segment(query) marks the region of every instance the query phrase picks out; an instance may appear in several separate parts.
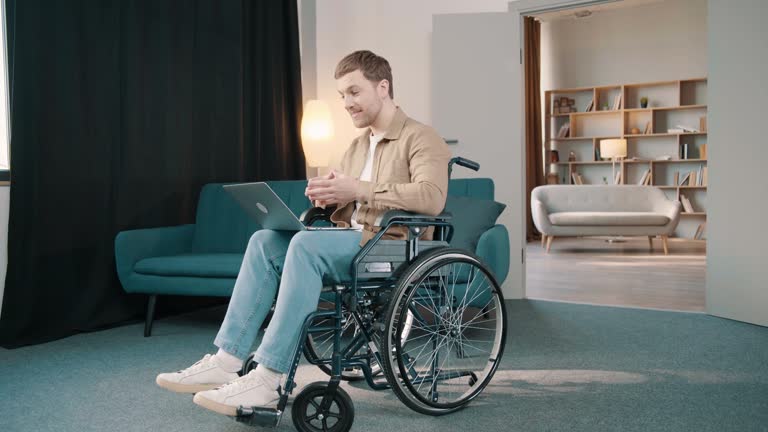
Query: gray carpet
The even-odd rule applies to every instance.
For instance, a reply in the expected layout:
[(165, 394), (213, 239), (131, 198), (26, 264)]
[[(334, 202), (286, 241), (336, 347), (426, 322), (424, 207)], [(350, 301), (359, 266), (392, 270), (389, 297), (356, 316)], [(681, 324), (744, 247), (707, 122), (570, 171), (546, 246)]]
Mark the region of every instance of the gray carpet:
[[(501, 368), (486, 391), (465, 410), (443, 417), (422, 416), (403, 406), (390, 391), (375, 392), (362, 385), (345, 385), (354, 401), (356, 416), (353, 430), (362, 431), (700, 431), (768, 431), (768, 329), (704, 315), (532, 301), (510, 301), (508, 310), (510, 317), (507, 347)], [(14, 350), (0, 350), (0, 431), (186, 431), (248, 431), (253, 429), (197, 407), (188, 396), (169, 393), (154, 385), (157, 372), (181, 369), (213, 349), (211, 343), (224, 312), (219, 308), (157, 321), (152, 338), (143, 338), (140, 324), (89, 334), (84, 334), (51, 343)], [(319, 370), (306, 364), (299, 369), (299, 386), (325, 378)], [(294, 431), (288, 412), (278, 430)]]

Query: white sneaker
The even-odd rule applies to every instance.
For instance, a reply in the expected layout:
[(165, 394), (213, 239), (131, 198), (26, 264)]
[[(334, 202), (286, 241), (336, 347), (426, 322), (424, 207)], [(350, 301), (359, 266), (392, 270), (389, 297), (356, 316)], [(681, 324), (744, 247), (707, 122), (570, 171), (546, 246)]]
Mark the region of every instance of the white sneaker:
[(238, 374), (233, 372), (228, 372), (220, 366), (215, 356), (207, 353), (202, 359), (186, 369), (177, 372), (169, 373), (162, 373), (157, 376), (156, 383), (161, 387), (175, 392), (184, 393), (195, 393), (216, 388), (221, 386), (238, 378)]
[(238, 407), (252, 407), (275, 408), (279, 399), (279, 395), (276, 388), (270, 388), (255, 369), (246, 375), (216, 389), (201, 392), (196, 394), (193, 399), (194, 403), (212, 411), (229, 416), (236, 416)]

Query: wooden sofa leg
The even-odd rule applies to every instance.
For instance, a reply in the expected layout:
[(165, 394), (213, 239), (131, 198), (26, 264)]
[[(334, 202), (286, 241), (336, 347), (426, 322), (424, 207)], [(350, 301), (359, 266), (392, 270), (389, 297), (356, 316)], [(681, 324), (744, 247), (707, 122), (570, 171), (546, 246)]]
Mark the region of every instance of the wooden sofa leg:
[(546, 247), (546, 252), (549, 253), (552, 242), (554, 238), (554, 236), (550, 235), (547, 236)]
[(664, 235), (662, 237), (662, 243), (665, 255), (668, 255), (668, 236)]
[(652, 236), (648, 236), (649, 247), (650, 251), (653, 251), (653, 238)]
[(148, 300), (145, 320), (144, 337), (149, 337), (151, 334), (152, 326), (155, 312), (155, 308), (157, 299), (157, 295), (150, 295)]
[(542, 238), (541, 243), (542, 248), (544, 248), (546, 243), (547, 237), (547, 235), (546, 234), (542, 234)]

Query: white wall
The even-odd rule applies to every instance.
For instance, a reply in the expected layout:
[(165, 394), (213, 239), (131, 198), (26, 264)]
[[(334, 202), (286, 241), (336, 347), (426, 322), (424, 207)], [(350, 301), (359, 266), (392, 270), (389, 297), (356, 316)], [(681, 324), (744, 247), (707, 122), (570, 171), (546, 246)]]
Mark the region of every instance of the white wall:
[(745, 0), (729, 2), (710, 0), (709, 5), (709, 134), (710, 172), (711, 184), (708, 190), (708, 226), (707, 289), (706, 294), (707, 310), (710, 314), (768, 326), (768, 271), (766, 247), (768, 240), (766, 226), (768, 178), (765, 173), (768, 154), (765, 137), (766, 113), (764, 107), (768, 94), (768, 61), (765, 54), (768, 35), (765, 25), (768, 20), (768, 3), (764, 0)]
[(8, 228), (10, 190), (10, 186), (0, 186), (0, 314), (4, 294), (5, 278), (7, 271), (7, 250)]
[(410, 117), (431, 125), (432, 111), (430, 104), (431, 48), (432, 16), (436, 14), (473, 12), (500, 12), (507, 11), (508, 0), (365, 0), (319, 0), (316, 5), (317, 57), (317, 97), (330, 103), (336, 132), (335, 159), (337, 160), (358, 132), (352, 125), (337, 94), (333, 74), (337, 62), (347, 54), (357, 49), (368, 49), (388, 59), (393, 70), (395, 101)]
[(543, 89), (582, 87), (628, 83), (672, 80), (707, 76), (707, 0), (668, 0), (663, 2), (595, 12), (592, 16), (583, 19), (569, 18), (542, 22), (541, 28), (542, 48), (542, 71), (541, 82)]

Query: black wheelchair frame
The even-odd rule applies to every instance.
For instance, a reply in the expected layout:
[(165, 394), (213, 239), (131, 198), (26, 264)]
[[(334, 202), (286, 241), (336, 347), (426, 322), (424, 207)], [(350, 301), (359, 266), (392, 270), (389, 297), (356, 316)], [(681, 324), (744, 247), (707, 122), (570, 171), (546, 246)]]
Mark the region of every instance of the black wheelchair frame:
[[(294, 399), (293, 416), (294, 425), (300, 431), (332, 430), (345, 432), (351, 428), (354, 416), (354, 409), (350, 398), (340, 386), (343, 371), (353, 368), (359, 369), (367, 383), (374, 390), (390, 389), (393, 385), (387, 380), (375, 379), (371, 365), (374, 360), (382, 367), (386, 366), (381, 352), (374, 342), (372, 322), (364, 318), (359, 311), (371, 306), (371, 300), (365, 298), (365, 293), (386, 293), (397, 284), (399, 279), (417, 259), (430, 250), (446, 251), (453, 234), (452, 216), (446, 211), (437, 216), (426, 216), (398, 210), (385, 212), (375, 223), (381, 228), (374, 237), (362, 247), (351, 263), (351, 283), (332, 285), (333, 310), (315, 311), (305, 318), (302, 330), (284, 386), (278, 390), (280, 396), (277, 408), (239, 407), (235, 420), (253, 426), (274, 427), (279, 424), (291, 393), (296, 385), (294, 379), (303, 353), (311, 364), (329, 367), (330, 381), (310, 384)], [(406, 251), (400, 264), (384, 275), (367, 272), (366, 262), (377, 262), (377, 257), (369, 255), (386, 241), (381, 239), (389, 229), (398, 226), (408, 227), (408, 238), (405, 242)], [(477, 380), (477, 376), (472, 371), (444, 372), (435, 367), (438, 359), (434, 356), (431, 375), (418, 377), (413, 371), (400, 367), (399, 374), (410, 374), (409, 385), (427, 383), (431, 386), (430, 395), (436, 402), (438, 395), (436, 388), (438, 381), (467, 376), (471, 388)], [(333, 347), (331, 358), (315, 358), (307, 353), (308, 335), (321, 332), (332, 332)], [(320, 221), (329, 221), (331, 209), (310, 208), (300, 218), (308, 226)], [(459, 405), (441, 410), (425, 410), (415, 407), (398, 394), (399, 398), (411, 408), (429, 415), (441, 415), (460, 409), (481, 392), (481, 388)], [(308, 403), (315, 405), (314, 420), (323, 421), (320, 428), (307, 425), (306, 419), (297, 405)], [(359, 331), (342, 347), (342, 323), (351, 317)], [(506, 327), (502, 321), (500, 349), (482, 386), (487, 384), (498, 366), (506, 337)], [(449, 178), (454, 163), (476, 170), (480, 164), (461, 158), (453, 158), (449, 164)], [(435, 227), (435, 240), (420, 240), (426, 227)], [(496, 294), (501, 300), (500, 321), (507, 319), (500, 291)], [(498, 291), (498, 284), (488, 270), (483, 270)], [(256, 365), (249, 360), (242, 372), (246, 373)], [(327, 427), (326, 418), (337, 417), (333, 427)], [(390, 246), (403, 247), (403, 240), (395, 240)], [(408, 313), (420, 313), (407, 302)], [(316, 325), (317, 321), (331, 321), (332, 325)], [(306, 398), (317, 398), (322, 395), (320, 404)], [(334, 413), (330, 409), (333, 403), (340, 412)], [(365, 347), (369, 351), (365, 354), (356, 354)]]

